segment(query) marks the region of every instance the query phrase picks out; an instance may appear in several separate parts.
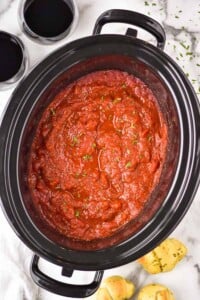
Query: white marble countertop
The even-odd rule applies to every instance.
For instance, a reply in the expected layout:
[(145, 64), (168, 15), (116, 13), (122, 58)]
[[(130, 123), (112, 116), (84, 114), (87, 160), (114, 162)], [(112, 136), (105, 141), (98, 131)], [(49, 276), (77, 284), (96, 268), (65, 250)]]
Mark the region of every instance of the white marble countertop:
[[(191, 81), (196, 92), (200, 97), (200, 0), (192, 0), (188, 1), (184, 0), (149, 0), (145, 1), (141, 0), (108, 0), (104, 1), (98, 0), (77, 0), (80, 15), (78, 24), (73, 34), (55, 45), (51, 46), (38, 45), (27, 38), (20, 30), (17, 20), (17, 11), (20, 0), (0, 0), (0, 30), (4, 30), (17, 35), (22, 39), (28, 50), (31, 66), (37, 63), (53, 50), (70, 41), (91, 34), (96, 19), (102, 11), (112, 8), (121, 8), (134, 10), (151, 16), (161, 23), (166, 31), (167, 39), (165, 50), (181, 67), (188, 76)], [(188, 248), (188, 255), (172, 272), (149, 276), (135, 261), (124, 266), (109, 270), (105, 272), (105, 277), (112, 274), (125, 276), (133, 281), (138, 289), (142, 286), (151, 282), (155, 282), (167, 285), (173, 290), (177, 300), (189, 299), (194, 300), (200, 299), (200, 196), (200, 188), (193, 203), (186, 216), (171, 236), (178, 238), (186, 244)], [(40, 300), (63, 299), (65, 298), (51, 294), (35, 286), (30, 279), (29, 270), (29, 265), (32, 252), (18, 240), (0, 211), (0, 298), (3, 300)], [(8, 90), (0, 92), (0, 114), (1, 114), (13, 90)], [(75, 283), (88, 281), (92, 275), (85, 272), (76, 272), (72, 279)], [(119, 24), (114, 26), (107, 26), (103, 32), (111, 32), (124, 33), (127, 26)], [(52, 271), (57, 274), (61, 271), (58, 267), (52, 268), (49, 263), (44, 267)], [(140, 37), (149, 40), (149, 36), (139, 31)], [(2, 262), (9, 257), (10, 259), (6, 265)], [(19, 277), (21, 284), (19, 287)]]

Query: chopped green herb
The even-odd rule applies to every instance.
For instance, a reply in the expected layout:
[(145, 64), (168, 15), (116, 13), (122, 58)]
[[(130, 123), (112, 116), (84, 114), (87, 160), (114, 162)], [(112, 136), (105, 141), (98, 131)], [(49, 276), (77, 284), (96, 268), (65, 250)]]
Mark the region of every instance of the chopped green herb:
[(148, 141), (151, 141), (153, 137), (151, 136), (153, 135), (148, 135), (147, 138)]
[(83, 156), (83, 160), (86, 161), (87, 161), (91, 160), (92, 156), (88, 154), (87, 154)]
[(182, 13), (182, 10), (179, 10), (179, 13)]
[(52, 108), (51, 107), (50, 112), (54, 117), (56, 114), (56, 113), (54, 109)]
[(134, 123), (132, 121), (131, 124), (130, 128), (134, 128), (133, 129), (136, 127)]
[(117, 133), (119, 133), (121, 135), (122, 134), (122, 130), (120, 129), (116, 129)]
[(180, 44), (184, 49), (188, 50), (189, 49), (189, 45), (186, 46), (183, 42), (180, 42)]
[(78, 137), (77, 136), (73, 136), (72, 140), (72, 144), (70, 145), (75, 146), (78, 142)]
[(179, 60), (178, 56), (177, 58), (176, 56), (176, 60)]
[(189, 56), (193, 55), (193, 52), (186, 52), (186, 55)]
[(145, 3), (145, 6), (149, 6), (149, 4), (146, 0), (144, 3)]
[(132, 144), (135, 145), (138, 143), (138, 139), (136, 138), (135, 137), (132, 141)]
[(175, 15), (175, 18), (179, 18), (179, 16)]
[(189, 73), (186, 73), (186, 76), (189, 77)]
[(156, 3), (152, 3), (152, 6), (156, 6), (157, 4)]
[(60, 184), (58, 184), (55, 188), (55, 190), (60, 190), (61, 188)]
[(75, 210), (75, 216), (78, 217), (80, 216), (80, 211), (79, 210)]
[(87, 175), (88, 174), (84, 171), (81, 175), (83, 176), (81, 177), (86, 177)]
[(122, 100), (119, 96), (117, 99), (116, 97), (113, 101), (114, 104), (118, 103)]
[(160, 8), (159, 11), (162, 11), (163, 9), (164, 8)]
[(130, 160), (129, 162), (127, 162), (125, 166), (126, 168), (130, 168), (132, 164), (131, 164)]
[(124, 82), (121, 87), (124, 88), (128, 87), (127, 86)]
[(77, 173), (75, 174), (75, 178), (78, 178), (87, 176), (87, 174), (84, 170), (83, 173)]
[(138, 143), (138, 135), (134, 133), (133, 135), (132, 144), (135, 145)]
[(196, 66), (200, 67), (200, 64), (197, 63)]
[(184, 54), (180, 53), (180, 56), (183, 57), (183, 55)]

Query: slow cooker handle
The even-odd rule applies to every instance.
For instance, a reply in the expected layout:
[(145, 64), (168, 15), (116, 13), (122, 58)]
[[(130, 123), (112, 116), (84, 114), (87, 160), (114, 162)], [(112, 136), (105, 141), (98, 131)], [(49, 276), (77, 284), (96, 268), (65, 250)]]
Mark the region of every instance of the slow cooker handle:
[(48, 276), (41, 272), (38, 265), (39, 260), (39, 256), (35, 255), (34, 255), (32, 260), (31, 269), (31, 276), (33, 280), (38, 286), (51, 292), (62, 296), (76, 298), (82, 298), (87, 297), (93, 294), (98, 288), (101, 282), (103, 275), (104, 271), (96, 271), (94, 279), (92, 283), (85, 285), (74, 285), (61, 282), (54, 279)]
[(135, 25), (144, 29), (149, 32), (156, 38), (157, 42), (157, 47), (162, 50), (164, 49), (166, 38), (165, 32), (162, 26), (156, 21), (148, 16), (132, 11), (126, 10), (116, 9), (112, 9), (106, 11), (99, 16), (96, 22), (94, 27), (93, 34), (94, 35), (100, 34), (101, 31), (103, 26), (107, 23), (111, 23), (116, 22), (125, 23), (133, 25)]

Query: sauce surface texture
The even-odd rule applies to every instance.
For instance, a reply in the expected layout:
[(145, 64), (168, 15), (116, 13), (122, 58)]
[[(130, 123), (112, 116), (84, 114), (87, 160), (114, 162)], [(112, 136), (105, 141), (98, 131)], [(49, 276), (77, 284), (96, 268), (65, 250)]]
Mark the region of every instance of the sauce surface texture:
[(75, 239), (89, 241), (95, 239), (107, 237), (111, 235), (123, 225), (138, 216), (159, 180), (165, 158), (167, 143), (167, 128), (152, 91), (140, 80), (127, 73), (115, 70), (93, 72), (83, 77), (60, 91), (44, 112), (37, 128), (32, 145), (29, 162), (28, 181), (34, 204), (41, 217), (52, 227), (65, 236)]

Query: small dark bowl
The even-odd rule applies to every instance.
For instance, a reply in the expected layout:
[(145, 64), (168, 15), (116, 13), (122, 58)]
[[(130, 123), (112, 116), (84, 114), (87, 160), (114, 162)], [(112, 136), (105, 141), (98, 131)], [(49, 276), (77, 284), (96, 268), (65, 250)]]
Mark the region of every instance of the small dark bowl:
[[(17, 51), (16, 57), (9, 57), (9, 60), (14, 60), (16, 65), (16, 61), (19, 59), (20, 63), (18, 68), (16, 70), (16, 66), (14, 68), (14, 64), (11, 68), (11, 66), (7, 67), (9, 71), (9, 72), (13, 73), (12, 76), (4, 81), (0, 81), (0, 90), (6, 90), (14, 86), (15, 85), (22, 79), (26, 72), (28, 68), (29, 63), (27, 51), (21, 39), (14, 35), (7, 32), (3, 31), (0, 30), (0, 41), (5, 40), (13, 46), (13, 45), (16, 47)], [(0, 42), (0, 46), (2, 50), (2, 45)], [(1, 64), (1, 67), (4, 71), (4, 69)], [(11, 52), (10, 51), (8, 52), (7, 50), (7, 54)], [(5, 48), (3, 46), (3, 48), (5, 52)]]

